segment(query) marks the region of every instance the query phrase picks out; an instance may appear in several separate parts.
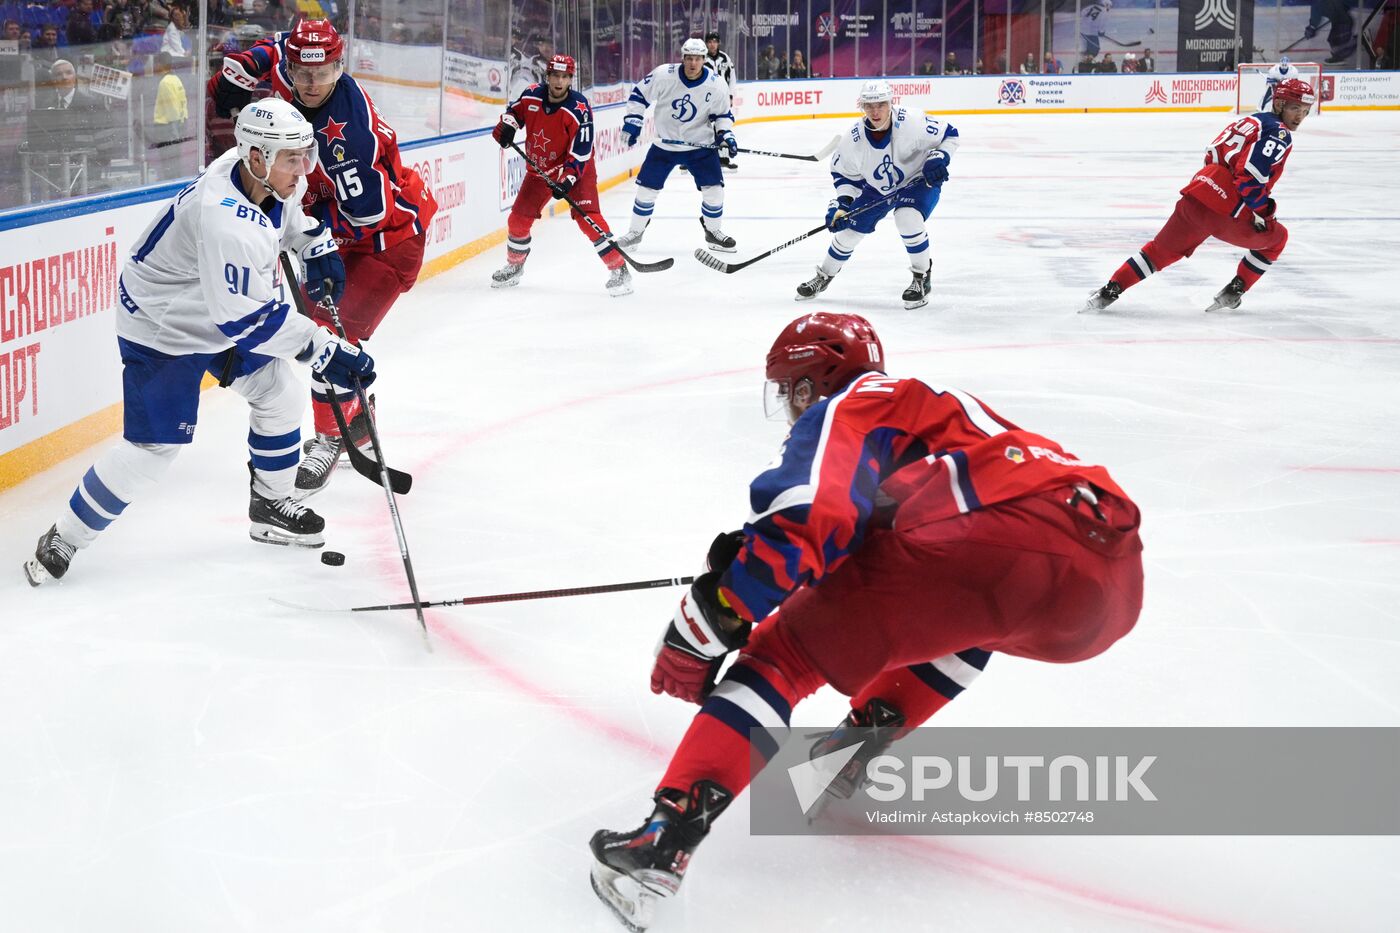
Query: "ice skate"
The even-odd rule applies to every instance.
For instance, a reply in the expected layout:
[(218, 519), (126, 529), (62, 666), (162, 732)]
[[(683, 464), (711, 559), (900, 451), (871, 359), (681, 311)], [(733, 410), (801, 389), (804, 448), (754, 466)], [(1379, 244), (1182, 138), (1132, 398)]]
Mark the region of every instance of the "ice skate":
[(931, 290), (931, 267), (922, 273), (914, 272), (911, 283), (902, 294), (905, 310), (911, 310), (919, 308), (928, 304), (927, 297)]
[(855, 744), (860, 744), (860, 748), (842, 767), (825, 788), (825, 797), (808, 815), (810, 821), (816, 819), (830, 799), (849, 799), (866, 781), (866, 769), (869, 762), (884, 753), (898, 736), (905, 723), (905, 718), (899, 710), (877, 697), (858, 709), (852, 709), (841, 723), (826, 736), (813, 744), (809, 756), (813, 761)]
[(518, 285), (523, 275), (523, 263), (514, 263), (508, 261), (505, 265), (492, 274), (492, 288), (506, 288)]
[(1091, 292), (1084, 306), (1080, 309), (1080, 313), (1103, 310), (1114, 302), (1121, 296), (1122, 288), (1117, 282), (1110, 281), (1102, 287)]
[(250, 484), (250, 500), (248, 516), (251, 522), (249, 533), (251, 539), (257, 542), (288, 546), (318, 548), (324, 545), (324, 519), (293, 497), (273, 500), (262, 495)]
[(809, 300), (826, 290), (832, 279), (832, 276), (827, 275), (818, 268), (816, 275), (811, 279), (797, 286), (796, 300)]
[(646, 930), (653, 920), (656, 900), (677, 894), (692, 854), (709, 831), (711, 823), (734, 798), (729, 791), (710, 780), (696, 782), (687, 793), (666, 787), (656, 794), (654, 812), (641, 827), (631, 832), (596, 831), (589, 843), (595, 858), (591, 871), (591, 884), (596, 894), (613, 912), (624, 926), (635, 933)]
[(304, 456), (299, 466), (295, 482), (296, 493), (299, 498), (305, 498), (323, 489), (328, 485), (343, 451), (342, 439), (338, 436), (317, 433), (304, 447)]
[(51, 579), (60, 579), (66, 574), (77, 547), (63, 539), (54, 525), (38, 540), (34, 557), (24, 563), (24, 571), (31, 586), (39, 586)]
[(701, 219), (701, 223), (705, 234), (705, 245), (714, 252), (735, 252), (737, 245), (735, 239), (721, 232), (712, 230)]
[(615, 241), (617, 246), (625, 248), (637, 245), (641, 241), (646, 228), (639, 230), (630, 230), (620, 238)]
[(634, 291), (631, 274), (625, 264), (612, 270), (605, 286), (609, 296), (617, 297), (630, 294)]
[(1234, 310), (1239, 308), (1242, 302), (1242, 297), (1246, 289), (1243, 279), (1236, 275), (1215, 297), (1213, 303), (1205, 309), (1207, 313), (1223, 310)]

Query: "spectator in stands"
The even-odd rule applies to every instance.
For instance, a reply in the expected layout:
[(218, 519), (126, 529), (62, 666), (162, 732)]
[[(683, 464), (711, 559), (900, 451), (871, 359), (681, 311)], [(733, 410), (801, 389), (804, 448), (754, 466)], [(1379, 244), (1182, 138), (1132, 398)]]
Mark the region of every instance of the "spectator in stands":
[(764, 48), (759, 58), (756, 67), (757, 77), (760, 81), (775, 78), (775, 70), (778, 63), (774, 47), (770, 45)]
[[(59, 48), (60, 40), (57, 26), (50, 23), (42, 27), (39, 38), (33, 42), (32, 51), (36, 72), (45, 73), (59, 60)], [(42, 74), (36, 73), (36, 81), (41, 78)]]
[(1126, 74), (1138, 72), (1138, 63), (1136, 54), (1128, 51), (1125, 55), (1121, 71)]
[[(279, 31), (281, 27), (280, 8), (276, 10), (271, 9), (267, 0), (253, 0), (251, 12), (244, 17), (247, 22), (261, 26), (265, 31), (270, 33)], [(374, 21), (378, 17), (372, 17)]]
[(91, 45), (97, 42), (92, 0), (77, 0), (69, 14), (65, 28), (66, 37), (69, 45)]
[(1034, 53), (1028, 52), (1019, 70), (1021, 74), (1029, 75), (1039, 73), (1036, 63)]
[(403, 21), (396, 21), (391, 24), (388, 41), (393, 45), (404, 46), (412, 44), (412, 37), (408, 27)]
[(996, 59), (996, 70), (992, 73), (1001, 74), (1008, 73), (1008, 60), (1006, 54), (1004, 53), (999, 53)]
[(59, 59), (54, 62), (49, 71), (49, 87), (35, 99), (39, 109), (49, 109), (95, 111), (105, 109), (103, 102), (93, 94), (78, 87), (76, 70), (72, 63), (64, 59)]
[(1112, 58), (1112, 53), (1105, 52), (1101, 61), (1098, 66), (1099, 73), (1117, 73), (1118, 69), (1116, 64)]
[(802, 50), (794, 50), (792, 54), (792, 61), (788, 71), (788, 76), (795, 79), (806, 78), (810, 75)]
[(923, 75), (938, 75), (937, 63), (934, 59), (930, 58), (924, 60), (918, 70), (918, 74)]
[(191, 44), (187, 32), (190, 27), (190, 22), (188, 10), (183, 4), (172, 4), (169, 8), (169, 16), (170, 20), (165, 30), (160, 50), (169, 54), (174, 58), (183, 58), (189, 55)]
[(1050, 53), (1046, 53), (1043, 62), (1043, 72), (1046, 74), (1060, 74), (1063, 70), (1062, 64)]
[(982, 75), (986, 73), (984, 63), (982, 57), (977, 57), (973, 73), (976, 75)]
[(956, 58), (956, 52), (950, 51), (946, 56), (943, 68), (943, 75), (959, 76), (965, 73)]
[(153, 34), (163, 34), (170, 22), (169, 9), (161, 0), (149, 0), (144, 4), (145, 16), (142, 31)]
[(1138, 62), (1138, 71), (1141, 73), (1150, 73), (1155, 72), (1155, 58), (1152, 49), (1146, 48)]
[(12, 41), (20, 41), (23, 33), (20, 23), (16, 20), (12, 19), (5, 19), (3, 26), (3, 33), (0, 33), (0, 38)]
[(1075, 73), (1080, 74), (1096, 73), (1098, 69), (1092, 55), (1086, 52), (1082, 57), (1075, 69)]
[(131, 6), (130, 0), (108, 0), (104, 21), (116, 27), (119, 39), (130, 40), (137, 34), (139, 23), (139, 15)]

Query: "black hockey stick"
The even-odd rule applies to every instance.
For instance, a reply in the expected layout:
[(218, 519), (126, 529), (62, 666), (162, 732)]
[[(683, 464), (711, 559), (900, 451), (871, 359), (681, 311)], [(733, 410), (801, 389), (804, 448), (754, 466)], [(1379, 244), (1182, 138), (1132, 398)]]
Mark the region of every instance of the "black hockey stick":
[(1137, 47), (1143, 44), (1142, 40), (1127, 42), (1121, 41), (1107, 34), (1101, 33), (1099, 37), (1109, 41), (1120, 47), (1127, 48)]
[[(1288, 52), (1317, 35), (1316, 31), (1313, 36), (1305, 36), (1297, 40), (1286, 47), (1280, 50), (1280, 54)], [(1322, 19), (1317, 28), (1319, 33), (1323, 26), (1327, 25), (1331, 20), (1327, 18)], [(1379, 9), (1381, 5), (1376, 8)]]
[[(390, 488), (396, 493), (402, 495), (410, 491), (412, 484), (412, 474), (390, 468), (381, 471), (381, 464), (367, 456), (351, 441), (349, 429), (333, 387), (328, 394), (330, 405), (341, 435), (350, 463), (356, 472), (374, 482), (384, 485), (386, 476)], [(298, 312), (305, 316), (310, 317), (302, 296), (295, 270), (288, 255), (284, 252), (281, 257), (284, 275)], [(370, 414), (366, 408), (365, 417), (369, 420)]]
[(622, 250), (616, 243), (611, 241), (611, 235), (598, 226), (582, 208), (565, 193), (561, 193), (557, 184), (546, 175), (530, 157), (515, 143), (511, 141), (510, 146), (522, 157), (533, 172), (543, 180), (556, 195), (562, 195), (561, 199), (568, 203), (573, 210), (578, 213), (599, 236), (608, 238), (612, 246), (629, 266), (642, 273), (659, 272), (671, 268), (676, 260), (670, 257), (651, 263), (639, 262)]
[[(765, 156), (812, 162), (818, 162), (830, 155), (837, 145), (840, 137), (836, 135), (824, 147), (811, 155), (805, 155), (777, 152), (741, 147), (737, 147), (737, 152)], [(665, 144), (689, 146), (693, 148), (715, 150), (726, 148), (720, 144), (702, 144), (670, 139), (660, 139), (657, 141)]]
[(296, 604), (272, 597), (273, 602), (286, 607), (307, 611), (332, 612), (363, 612), (455, 606), (467, 606), (506, 602), (601, 594), (655, 588), (689, 585), (694, 582), (695, 577), (688, 576), (676, 578), (665, 578), (635, 582), (468, 597), (448, 600), (353, 607), (344, 609), (330, 609)]
[[(756, 263), (788, 247), (819, 233), (828, 230), (827, 224), (822, 224), (770, 249), (763, 253), (748, 260), (738, 263), (727, 263), (721, 260), (713, 253), (705, 249), (697, 249), (694, 254), (696, 259), (704, 265), (722, 273), (731, 274)], [(842, 220), (846, 221), (893, 198), (914, 184), (924, 183), (920, 181), (903, 186), (878, 199), (845, 214)]]

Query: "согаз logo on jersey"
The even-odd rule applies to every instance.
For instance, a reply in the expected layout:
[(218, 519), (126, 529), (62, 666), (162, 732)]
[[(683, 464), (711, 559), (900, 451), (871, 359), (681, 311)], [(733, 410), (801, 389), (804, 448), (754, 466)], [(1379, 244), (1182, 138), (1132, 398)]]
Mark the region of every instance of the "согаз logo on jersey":
[(1014, 106), (1026, 103), (1026, 92), (1024, 84), (1020, 80), (1009, 79), (1002, 81), (998, 93), (998, 103), (1003, 105)]
[(1168, 99), (1160, 80), (1154, 80), (1144, 99), (1144, 103), (1150, 103), (1155, 102), (1167, 103)]
[(1197, 32), (1206, 28), (1213, 22), (1217, 22), (1225, 29), (1233, 29), (1235, 25), (1235, 16), (1233, 12), (1226, 4), (1226, 0), (1204, 0), (1204, 6), (1195, 16), (1194, 24)]

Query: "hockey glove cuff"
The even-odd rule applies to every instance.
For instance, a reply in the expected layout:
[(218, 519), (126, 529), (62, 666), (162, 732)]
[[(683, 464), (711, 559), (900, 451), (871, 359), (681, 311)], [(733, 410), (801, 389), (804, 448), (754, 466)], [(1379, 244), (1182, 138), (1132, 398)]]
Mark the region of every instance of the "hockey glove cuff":
[(710, 545), (706, 561), (706, 571), (714, 571), (721, 574), (725, 572), (737, 557), (744, 547), (745, 535), (742, 529), (718, 534)]
[(577, 176), (571, 174), (567, 174), (558, 181), (549, 183), (554, 200), (561, 200), (567, 197), (578, 181)]
[(323, 226), (318, 235), (299, 253), (305, 265), (305, 279), (307, 295), (314, 301), (321, 301), (325, 296), (338, 303), (344, 293), (346, 285), (346, 273), (344, 263), (337, 246), (327, 227)]
[(623, 118), (622, 133), (627, 146), (630, 147), (635, 145), (638, 141), (641, 134), (643, 123), (643, 117), (638, 114), (629, 114)]
[(738, 153), (737, 141), (732, 131), (726, 130), (716, 133), (716, 142), (720, 146), (720, 150), (730, 158), (734, 158)]
[(502, 149), (509, 149), (517, 132), (522, 128), (513, 114), (507, 111), (500, 118), (492, 133), (493, 138)]
[(832, 200), (829, 204), (825, 219), (826, 228), (834, 233), (844, 229), (848, 224), (845, 218), (853, 202), (851, 198), (843, 196)]
[(368, 387), (375, 381), (374, 361), (368, 353), (323, 328), (319, 328), (316, 334), (298, 359), (309, 362), (312, 369), (326, 381), (340, 388), (354, 388), (354, 377), (359, 377), (361, 386)]
[(945, 150), (934, 150), (929, 155), (924, 164), (922, 172), (924, 179), (930, 187), (938, 187), (948, 180), (949, 176), (948, 166), (951, 160), (950, 156)]
[(651, 688), (654, 693), (664, 693), (698, 704), (711, 692), (726, 655), (742, 647), (747, 641), (752, 625), (739, 619), (724, 602), (718, 591), (719, 572), (711, 571), (697, 578), (689, 592), (683, 598), (675, 616), (663, 634), (656, 651), (656, 659), (651, 678)]

